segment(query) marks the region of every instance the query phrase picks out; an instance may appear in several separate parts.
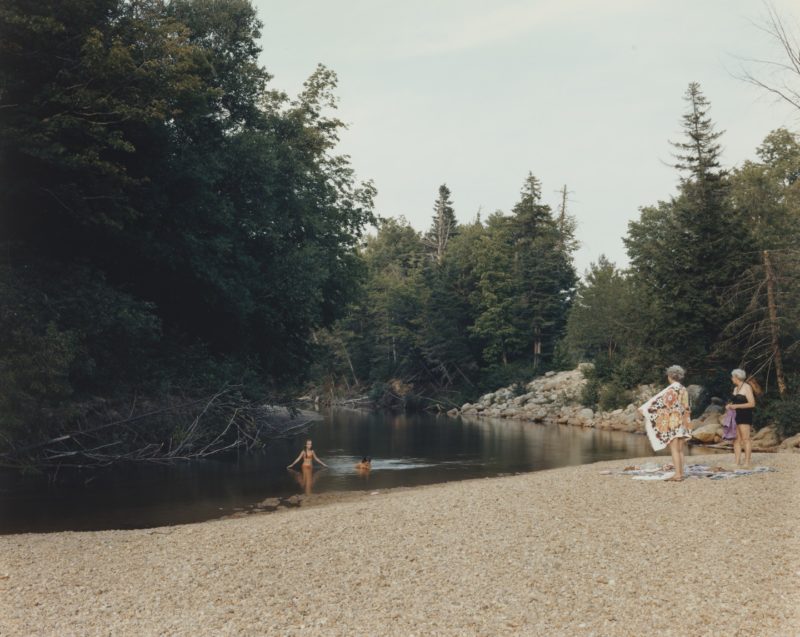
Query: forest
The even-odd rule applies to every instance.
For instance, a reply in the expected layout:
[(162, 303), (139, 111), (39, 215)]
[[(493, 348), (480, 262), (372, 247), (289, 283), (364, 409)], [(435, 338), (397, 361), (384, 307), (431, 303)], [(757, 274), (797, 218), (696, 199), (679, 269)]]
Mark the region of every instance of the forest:
[(800, 136), (785, 128), (771, 132), (748, 160), (735, 167), (722, 166), (720, 133), (699, 83), (688, 83), (680, 138), (672, 141), (679, 188), (643, 204), (624, 239), (630, 263), (622, 268), (602, 257), (583, 274), (575, 271), (576, 226), (565, 194), (554, 207), (543, 201), (540, 179), (518, 166), (520, 191), (514, 208), (461, 222), (447, 184), (432, 193), (431, 227), (420, 233), (403, 219), (382, 217), (374, 204), (376, 186), (358, 177), (337, 144), (344, 125), (336, 116), (336, 73), (320, 65), (295, 98), (272, 86), (271, 75), (258, 61), (261, 23), (249, 0), (4, 0), (0, 25), (0, 465), (17, 468), (102, 465), (121, 460), (192, 457), (262, 442), (261, 404), (287, 404), (304, 392), (331, 399), (367, 394), (381, 407), (446, 410), (491, 389), (589, 360), (595, 364), (583, 401), (608, 407), (624, 404), (632, 386), (660, 379), (666, 364), (685, 365), (692, 380), (722, 393), (732, 367), (745, 367), (766, 389), (760, 420), (778, 423), (785, 435), (799, 430), (800, 388)]

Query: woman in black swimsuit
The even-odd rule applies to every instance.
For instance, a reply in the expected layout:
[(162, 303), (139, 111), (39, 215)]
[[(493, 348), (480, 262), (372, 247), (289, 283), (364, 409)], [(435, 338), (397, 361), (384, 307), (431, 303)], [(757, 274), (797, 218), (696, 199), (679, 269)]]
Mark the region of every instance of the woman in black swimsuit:
[(753, 389), (750, 383), (746, 382), (747, 376), (745, 371), (741, 369), (736, 369), (731, 372), (731, 376), (734, 388), (731, 400), (726, 406), (726, 408), (735, 410), (736, 420), (736, 437), (734, 443), (735, 465), (740, 465), (742, 447), (744, 447), (745, 454), (744, 459), (745, 467), (750, 467), (751, 459), (752, 442), (750, 437), (753, 420), (753, 410), (756, 403)]

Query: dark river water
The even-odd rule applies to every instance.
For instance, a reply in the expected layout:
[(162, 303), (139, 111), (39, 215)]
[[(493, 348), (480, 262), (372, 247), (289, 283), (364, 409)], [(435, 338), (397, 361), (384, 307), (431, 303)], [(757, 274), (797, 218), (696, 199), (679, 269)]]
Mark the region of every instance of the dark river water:
[[(43, 480), (0, 473), (0, 533), (143, 528), (220, 518), (268, 499), (296, 494), (386, 489), (547, 469), (599, 461), (651, 455), (646, 436), (559, 425), (544, 425), (503, 420), (467, 420), (421, 415), (403, 415), (335, 409), (303, 435), (273, 444), (265, 451), (244, 456), (166, 466), (138, 465), (92, 475), (50, 485)], [(314, 471), (311, 481), (301, 472), (288, 471), (285, 466), (297, 456), (307, 437), (312, 438), (317, 455), (331, 467)], [(353, 466), (364, 454), (373, 458), (370, 474), (361, 476)]]

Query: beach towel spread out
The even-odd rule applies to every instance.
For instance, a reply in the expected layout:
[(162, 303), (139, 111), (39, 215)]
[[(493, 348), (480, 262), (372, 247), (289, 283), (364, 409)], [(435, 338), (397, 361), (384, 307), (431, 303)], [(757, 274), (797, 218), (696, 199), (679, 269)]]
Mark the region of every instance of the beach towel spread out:
[(690, 428), (690, 409), (687, 389), (679, 382), (674, 382), (654, 396), (638, 409), (644, 416), (646, 433), (654, 451), (658, 451), (664, 449), (672, 439), (679, 437), (687, 439), (691, 437)]
[[(717, 466), (694, 464), (685, 467), (684, 478), (708, 478), (714, 480), (720, 480), (747, 476), (777, 471), (774, 467), (761, 466), (748, 469), (728, 469)], [(608, 470), (600, 471), (601, 475), (625, 475), (630, 476), (635, 480), (649, 481), (654, 480), (666, 480), (674, 475), (674, 469), (671, 464), (661, 465), (654, 463), (644, 463), (646, 464), (628, 466), (621, 470)]]
[(723, 421), (723, 439), (728, 440), (736, 439), (736, 411), (732, 409), (727, 409)]

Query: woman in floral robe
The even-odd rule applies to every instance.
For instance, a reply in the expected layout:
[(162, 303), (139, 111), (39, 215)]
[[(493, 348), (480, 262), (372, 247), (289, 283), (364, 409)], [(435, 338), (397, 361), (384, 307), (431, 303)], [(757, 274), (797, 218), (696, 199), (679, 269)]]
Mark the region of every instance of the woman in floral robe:
[(645, 419), (645, 425), (648, 437), (654, 450), (657, 451), (669, 446), (676, 473), (668, 480), (673, 481), (682, 481), (683, 477), (685, 440), (691, 438), (690, 409), (687, 389), (682, 385), (686, 370), (676, 365), (667, 369), (668, 386), (639, 408)]

